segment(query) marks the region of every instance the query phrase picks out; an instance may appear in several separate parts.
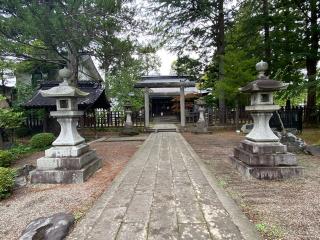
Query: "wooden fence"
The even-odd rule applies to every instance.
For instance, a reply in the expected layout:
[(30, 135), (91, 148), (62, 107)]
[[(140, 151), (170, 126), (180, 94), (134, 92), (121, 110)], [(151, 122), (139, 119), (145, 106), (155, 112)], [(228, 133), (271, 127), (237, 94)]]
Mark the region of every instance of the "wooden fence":
[[(124, 112), (116, 111), (109, 111), (102, 109), (98, 109), (95, 111), (87, 112), (80, 118), (78, 128), (98, 128), (123, 127), (125, 122), (125, 116)], [(302, 129), (305, 113), (305, 109), (302, 107), (294, 107), (290, 108), (281, 108), (278, 112), (286, 128), (295, 128), (301, 131)], [(224, 116), (225, 120), (224, 125), (233, 125), (239, 127), (243, 124), (253, 122), (251, 115), (243, 109), (241, 109), (237, 112), (233, 109), (227, 109)], [(27, 128), (41, 130), (45, 121), (41, 118), (34, 114), (31, 114), (27, 116), (25, 123)], [(221, 112), (217, 109), (211, 110), (208, 109), (205, 113), (206, 118), (209, 126), (219, 125), (220, 123)], [(144, 127), (144, 113), (133, 112), (132, 117), (133, 125), (139, 127)], [(199, 116), (199, 112), (188, 112), (186, 115), (186, 123), (194, 123), (198, 121)], [(271, 127), (276, 128), (281, 128), (281, 124), (276, 113), (270, 120)], [(319, 122), (320, 124), (320, 117)]]
[[(120, 111), (109, 111), (102, 109), (101, 109), (91, 112), (87, 112), (80, 118), (79, 123), (79, 127), (82, 128), (98, 128), (119, 127), (123, 127), (125, 122), (125, 113)], [(144, 126), (144, 115), (139, 113), (140, 112), (133, 112), (132, 114), (132, 118), (133, 126), (142, 127)]]
[(40, 117), (36, 114), (31, 112), (26, 116), (24, 124), (27, 128), (34, 130), (42, 130), (43, 128), (43, 122), (44, 124), (43, 118)]
[[(249, 113), (244, 110), (242, 110), (238, 111), (238, 118), (236, 111), (233, 109), (227, 109), (224, 115), (225, 121), (224, 125), (232, 125), (249, 123), (253, 122), (253, 121)], [(221, 111), (218, 109), (210, 110), (212, 109), (207, 109), (205, 113), (205, 117), (207, 120), (209, 126), (218, 125), (220, 124)], [(189, 123), (193, 123), (197, 122), (199, 117), (199, 113), (197, 112), (190, 112), (186, 114), (186, 122)]]
[[(286, 108), (282, 107), (278, 112), (280, 116), (285, 128), (296, 128), (297, 130), (302, 131), (304, 116), (305, 111), (303, 107), (298, 107)], [(235, 109), (227, 109), (224, 116), (224, 125), (233, 125), (239, 127), (244, 124), (249, 123), (253, 123), (253, 120), (249, 112), (247, 112), (243, 109), (238, 110), (238, 114)], [(212, 110), (207, 110), (205, 113), (205, 117), (207, 120), (209, 126), (220, 125), (220, 119), (222, 115), (220, 109), (216, 109)], [(278, 116), (275, 111), (270, 121), (270, 127), (275, 128), (281, 129), (281, 124)], [(191, 112), (186, 115), (186, 123), (194, 123), (198, 121), (199, 116), (199, 112)]]
[[(98, 128), (123, 127), (125, 122), (125, 113), (120, 111), (108, 111), (103, 109), (99, 109), (95, 111), (85, 112), (83, 116), (79, 120), (78, 128)], [(34, 114), (29, 114), (26, 118), (24, 125), (28, 128), (35, 130), (43, 130), (44, 119)], [(144, 115), (138, 112), (133, 112), (132, 117), (133, 125), (139, 127), (144, 127)]]

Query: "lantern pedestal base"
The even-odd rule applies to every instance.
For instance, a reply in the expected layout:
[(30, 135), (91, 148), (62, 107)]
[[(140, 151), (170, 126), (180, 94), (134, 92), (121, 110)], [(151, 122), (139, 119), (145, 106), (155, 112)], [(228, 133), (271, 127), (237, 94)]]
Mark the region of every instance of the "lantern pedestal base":
[(193, 133), (197, 133), (199, 134), (204, 133), (208, 133), (208, 130), (207, 125), (205, 121), (199, 121), (196, 123), (196, 127), (192, 130)]
[(236, 169), (242, 174), (247, 177), (251, 177), (259, 179), (284, 179), (293, 177), (302, 176), (303, 172), (303, 168), (297, 165), (296, 155), (287, 152), (287, 147), (279, 142), (269, 142), (261, 143), (254, 142), (247, 140), (245, 140), (240, 143), (240, 146), (234, 149), (234, 156), (230, 156), (229, 160)]
[(95, 172), (102, 166), (102, 161), (97, 156), (95, 150), (91, 150), (87, 144), (81, 144), (76, 146), (59, 146), (48, 149), (45, 153), (45, 157), (39, 158), (37, 161), (37, 169), (30, 173), (31, 183), (44, 183), (59, 184), (82, 183), (85, 181)]
[(120, 135), (123, 136), (132, 136), (139, 135), (139, 131), (135, 128), (131, 126), (131, 127), (126, 126), (121, 130)]

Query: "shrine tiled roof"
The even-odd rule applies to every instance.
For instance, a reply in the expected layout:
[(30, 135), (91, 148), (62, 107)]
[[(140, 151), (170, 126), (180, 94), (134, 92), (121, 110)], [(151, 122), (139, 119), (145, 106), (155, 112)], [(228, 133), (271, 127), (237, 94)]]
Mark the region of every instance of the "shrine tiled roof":
[(135, 88), (142, 88), (146, 87), (151, 88), (163, 88), (178, 87), (182, 86), (189, 87), (194, 87), (195, 85), (195, 81), (191, 81), (193, 80), (188, 76), (183, 76), (171, 75), (163, 76), (159, 75), (161, 76), (145, 76), (141, 77), (141, 81), (135, 84)]
[[(104, 88), (100, 82), (90, 81), (78, 81), (78, 87), (81, 91), (89, 93), (88, 96), (78, 99), (79, 109), (86, 109), (90, 107), (95, 108), (110, 108), (110, 104), (106, 97)], [(22, 105), (27, 108), (55, 108), (56, 102), (55, 98), (47, 98), (42, 96), (39, 90), (47, 90), (58, 85), (61, 82), (55, 81), (48, 82), (42, 83), (39, 87), (37, 91), (29, 101)]]

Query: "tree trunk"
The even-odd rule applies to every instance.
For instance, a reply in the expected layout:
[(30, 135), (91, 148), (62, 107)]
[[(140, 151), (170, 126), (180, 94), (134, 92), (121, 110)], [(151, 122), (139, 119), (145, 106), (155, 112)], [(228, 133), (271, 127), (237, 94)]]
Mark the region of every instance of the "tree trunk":
[[(218, 75), (218, 79), (219, 81), (223, 81), (224, 77), (224, 64), (225, 44), (225, 32), (224, 34), (225, 29), (224, 8), (224, 2), (223, 0), (219, 0), (218, 3), (218, 11), (219, 11), (217, 27), (218, 31), (217, 38), (217, 49), (218, 67), (219, 71)], [(225, 97), (224, 92), (220, 92), (222, 93), (219, 93), (219, 115), (220, 124), (224, 124), (226, 123), (226, 119), (225, 118), (226, 114)]]
[(236, 110), (235, 115), (235, 122), (236, 130), (239, 130), (239, 102), (238, 97), (236, 97), (235, 102), (235, 112)]
[(5, 82), (4, 75), (4, 71), (5, 70), (1, 69), (1, 75), (0, 73), (1, 77), (1, 89), (2, 89), (1, 93), (5, 98)]
[(73, 47), (70, 43), (68, 50), (68, 57), (69, 61), (67, 65), (68, 69), (72, 72), (72, 75), (70, 79), (70, 84), (77, 87), (78, 77), (79, 59), (78, 52), (75, 47)]
[(317, 94), (316, 85), (317, 64), (319, 59), (318, 55), (319, 45), (319, 37), (318, 28), (319, 28), (317, 23), (318, 19), (317, 14), (317, 0), (310, 0), (310, 27), (307, 31), (306, 36), (309, 36), (310, 46), (309, 51), (306, 57), (306, 65), (308, 80), (308, 85), (307, 108), (307, 114), (306, 118), (307, 122), (312, 123), (315, 119), (311, 116), (316, 107), (317, 97), (316, 99)]
[(268, 75), (270, 74), (271, 64), (271, 47), (270, 34), (270, 30), (269, 11), (269, 7), (268, 0), (263, 0), (263, 7), (264, 25), (264, 40), (265, 50), (264, 48), (265, 61), (268, 63), (269, 67), (266, 73)]
[(4, 147), (3, 133), (3, 131), (4, 130), (0, 129), (0, 149), (3, 149)]

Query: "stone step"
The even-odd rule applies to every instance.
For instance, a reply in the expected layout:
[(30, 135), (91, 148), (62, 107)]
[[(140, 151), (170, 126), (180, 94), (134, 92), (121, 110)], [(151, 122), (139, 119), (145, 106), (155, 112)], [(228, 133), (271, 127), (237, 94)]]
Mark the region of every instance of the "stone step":
[(150, 129), (146, 129), (146, 132), (152, 133), (163, 132), (177, 132), (177, 129), (175, 128), (148, 128)]
[(175, 128), (166, 128), (164, 129), (155, 129), (157, 133), (158, 132), (177, 132), (177, 129)]

